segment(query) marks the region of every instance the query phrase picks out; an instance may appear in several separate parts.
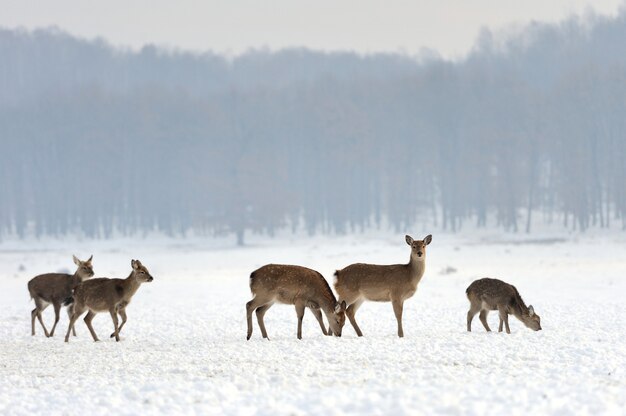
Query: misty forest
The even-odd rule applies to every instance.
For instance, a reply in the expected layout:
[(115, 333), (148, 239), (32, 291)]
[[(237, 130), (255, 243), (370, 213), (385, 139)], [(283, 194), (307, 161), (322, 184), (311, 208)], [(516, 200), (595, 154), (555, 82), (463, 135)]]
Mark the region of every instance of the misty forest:
[(469, 226), (496, 228), (511, 232), (533, 232), (541, 223), (581, 232), (592, 227), (626, 228), (626, 11), (615, 18), (591, 17), (570, 19), (558, 24), (534, 24), (506, 37), (483, 31), (469, 56), (452, 62), (427, 51), (419, 55), (326, 53), (302, 49), (273, 51), (255, 50), (236, 57), (145, 47), (138, 51), (114, 47), (101, 40), (80, 40), (58, 30), (0, 30), (0, 238), (78, 234), (94, 238), (160, 232), (169, 235), (232, 235), (242, 245), (248, 232), (272, 235), (281, 230), (305, 231), (311, 234), (340, 234), (380, 227), (403, 231), (420, 226), (457, 231)]

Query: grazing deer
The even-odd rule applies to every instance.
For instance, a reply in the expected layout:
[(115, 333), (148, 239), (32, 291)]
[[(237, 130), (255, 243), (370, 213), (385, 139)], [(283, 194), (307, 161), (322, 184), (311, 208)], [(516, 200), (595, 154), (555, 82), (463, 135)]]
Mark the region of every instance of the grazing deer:
[[(346, 302), (338, 303), (328, 283), (319, 272), (301, 266), (268, 264), (250, 273), (250, 288), (254, 298), (246, 304), (247, 318), (247, 341), (251, 338), (253, 329), (252, 324), (252, 312), (256, 311), (257, 320), (263, 337), (269, 339), (265, 327), (263, 319), (266, 312), (275, 302), (286, 304), (295, 305), (298, 321), (297, 338), (302, 340), (302, 322), (306, 306), (310, 309), (319, 323), (324, 335), (330, 335), (341, 336), (342, 328), (345, 322)], [(325, 329), (321, 311), (324, 312), (329, 322), (329, 331)]]
[(346, 314), (359, 337), (363, 335), (355, 319), (355, 313), (365, 300), (384, 302), (392, 302), (393, 308), (397, 321), (399, 337), (403, 337), (402, 318), (404, 301), (414, 295), (425, 270), (425, 264), (426, 246), (432, 242), (432, 235), (427, 236), (422, 240), (415, 240), (406, 234), (405, 239), (411, 250), (409, 264), (383, 265), (376, 265), (359, 263), (350, 265), (341, 270), (335, 272), (336, 279), (335, 286), (340, 301), (345, 301), (348, 306)]
[[(114, 332), (110, 335), (119, 341), (119, 334), (127, 319), (125, 309), (143, 282), (153, 282), (153, 278), (139, 260), (131, 260), (132, 271), (127, 279), (98, 278), (83, 282), (74, 289), (73, 300), (73, 309), (67, 333), (64, 342), (69, 342), (69, 334), (77, 319), (88, 309), (88, 312), (84, 320), (94, 340), (99, 341), (91, 323), (96, 314), (100, 312), (109, 312), (112, 318), (114, 326)], [(122, 323), (118, 326), (118, 313), (122, 319)]]
[[(52, 337), (54, 333), (59, 320), (59, 314), (62, 304), (69, 305), (68, 300), (71, 298), (73, 289), (84, 280), (94, 276), (92, 265), (93, 256), (83, 262), (73, 255), (73, 261), (77, 265), (77, 269), (74, 275), (58, 273), (51, 273), (39, 275), (30, 280), (27, 285), (31, 298), (34, 300), (36, 308), (31, 311), (31, 323), (32, 335), (35, 336), (35, 319), (38, 319), (44, 331), (46, 337)], [(52, 303), (55, 314), (55, 321), (50, 333), (46, 328), (43, 322), (42, 313)], [(70, 308), (68, 308), (68, 315), (70, 315)]]
[(536, 331), (541, 330), (540, 317), (535, 313), (532, 305), (527, 307), (518, 292), (514, 286), (497, 279), (484, 278), (474, 281), (466, 290), (466, 294), (470, 302), (470, 308), (467, 314), (467, 331), (471, 331), (471, 323), (476, 313), (480, 312), (479, 318), (487, 332), (491, 331), (487, 322), (487, 316), (490, 310), (498, 310), (500, 319), (499, 324), (499, 332), (502, 332), (503, 322), (506, 328), (506, 332), (510, 334), (510, 330), (508, 320), (508, 315), (512, 314), (521, 321), (528, 327)]

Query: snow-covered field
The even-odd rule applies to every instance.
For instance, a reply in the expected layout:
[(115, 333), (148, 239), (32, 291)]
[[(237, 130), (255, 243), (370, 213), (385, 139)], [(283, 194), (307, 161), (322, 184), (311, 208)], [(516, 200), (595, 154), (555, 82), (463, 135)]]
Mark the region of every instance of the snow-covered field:
[[(404, 304), (404, 339), (397, 338), (395, 318), (390, 303), (365, 303), (356, 315), (365, 336), (358, 339), (348, 322), (342, 338), (324, 337), (311, 313), (306, 311), (302, 341), (296, 339), (296, 316), (292, 306), (275, 305), (265, 317), (271, 341), (262, 340), (256, 321), (252, 340), (246, 342), (245, 303), (251, 298), (248, 286), (249, 273), (264, 263), (293, 263), (315, 268), (331, 281), (333, 271), (354, 262), (395, 263), (408, 261), (409, 251), (402, 235), (373, 235), (336, 238), (282, 238), (254, 241), (246, 248), (235, 248), (230, 242), (213, 240), (80, 241), (4, 242), (0, 246), (0, 415), (62, 414), (374, 414), (625, 414), (626, 410), (626, 235), (569, 236), (567, 241), (542, 239), (523, 235), (498, 237), (485, 234), (435, 235), (427, 255), (427, 270), (415, 296)], [(81, 318), (77, 323), (78, 337), (63, 343), (68, 317), (63, 313), (56, 337), (45, 339), (37, 323), (37, 337), (30, 336), (30, 312), (33, 307), (25, 283), (35, 274), (73, 268), (71, 254), (84, 259), (93, 253), (96, 276), (127, 277), (131, 258), (139, 258), (156, 279), (140, 288), (128, 310), (129, 319), (119, 344), (108, 338), (113, 328), (109, 315), (98, 315), (93, 324), (102, 341), (94, 344)], [(511, 317), (511, 335), (485, 332), (476, 317), (471, 334), (464, 329), (468, 302), (463, 291), (473, 279), (486, 276), (497, 277), (516, 285), (526, 302), (533, 305), (542, 319), (543, 331), (533, 332)], [(52, 326), (52, 307), (43, 314), (48, 327)], [(497, 313), (490, 314), (490, 327), (497, 328)]]

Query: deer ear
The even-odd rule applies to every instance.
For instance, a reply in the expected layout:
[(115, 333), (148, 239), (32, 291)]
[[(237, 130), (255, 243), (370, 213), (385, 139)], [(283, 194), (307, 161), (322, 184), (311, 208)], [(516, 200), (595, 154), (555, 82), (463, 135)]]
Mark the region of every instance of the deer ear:
[(423, 241), (425, 245), (429, 245), (431, 243), (432, 239), (432, 234), (431, 236), (430, 234), (426, 236)]
[(339, 312), (345, 311), (346, 307), (346, 303), (347, 302), (343, 301), (340, 303), (338, 302), (336, 303), (334, 312), (337, 313), (341, 313)]
[(89, 256), (91, 257), (85, 262), (87, 263), (91, 263), (93, 258), (93, 255)]
[(405, 239), (408, 245), (412, 245), (413, 241), (414, 241), (413, 238), (408, 235), (407, 236), (406, 234)]
[(134, 270), (138, 269), (137, 261), (133, 259), (131, 261), (131, 266)]
[(531, 317), (535, 315), (534, 309), (532, 305), (531, 304), (528, 308), (529, 313), (529, 317), (530, 315)]
[(74, 255), (73, 256), (73, 262), (78, 266), (82, 265), (81, 264), (80, 260)]

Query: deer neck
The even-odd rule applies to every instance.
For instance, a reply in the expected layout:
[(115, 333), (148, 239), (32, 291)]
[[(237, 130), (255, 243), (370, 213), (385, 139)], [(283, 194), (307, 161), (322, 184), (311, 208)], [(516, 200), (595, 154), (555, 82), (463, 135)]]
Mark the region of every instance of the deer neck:
[(83, 281), (82, 277), (78, 274), (78, 270), (75, 274), (70, 276), (70, 279), (72, 288), (76, 287), (77, 285)]
[(330, 323), (332, 319), (335, 319), (335, 304), (331, 304), (330, 302), (326, 302), (322, 305), (320, 305), (320, 308), (324, 313), (329, 323)]
[(529, 313), (528, 308), (524, 302), (519, 295), (519, 294), (516, 293), (515, 298), (516, 301), (513, 306), (510, 307), (511, 313), (517, 318), (523, 321), (524, 317), (528, 317)]
[(319, 305), (321, 310), (324, 312), (328, 319), (329, 318), (334, 314), (335, 310), (335, 304), (330, 302), (331, 301), (325, 301)]
[(122, 283), (124, 290), (124, 299), (130, 299), (134, 295), (139, 288), (141, 284), (136, 278), (134, 270)]
[(424, 273), (425, 269), (425, 255), (419, 259), (415, 256), (411, 255), (410, 260), (408, 264), (409, 274), (410, 280), (415, 281), (417, 284), (421, 279)]

